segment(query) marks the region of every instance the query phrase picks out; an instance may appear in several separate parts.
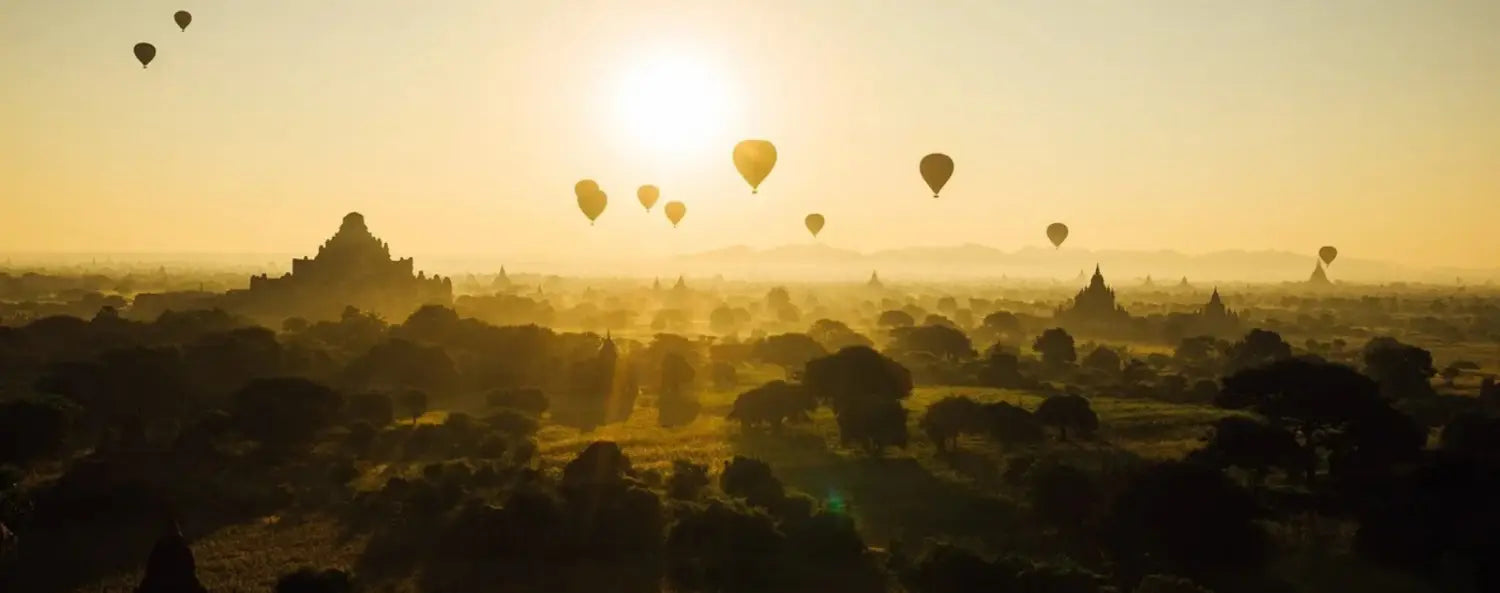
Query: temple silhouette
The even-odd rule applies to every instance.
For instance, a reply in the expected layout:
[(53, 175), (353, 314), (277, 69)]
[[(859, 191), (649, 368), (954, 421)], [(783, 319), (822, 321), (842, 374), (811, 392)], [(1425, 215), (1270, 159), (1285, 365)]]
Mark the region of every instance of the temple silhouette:
[(320, 246), (315, 256), (293, 259), (291, 273), (273, 279), (264, 274), (251, 277), (249, 289), (229, 291), (223, 298), (224, 309), (259, 318), (299, 317), (310, 320), (337, 320), (347, 306), (375, 313), (394, 321), (401, 320), (425, 304), (452, 305), (452, 279), (415, 271), (412, 258), (392, 259), (388, 245), (370, 232), (362, 215), (356, 212), (345, 216), (337, 232)]
[(1307, 282), (1309, 285), (1318, 286), (1331, 286), (1332, 283), (1327, 276), (1321, 261), (1315, 263), (1315, 268)]
[(1219, 337), (1233, 337), (1241, 334), (1241, 320), (1238, 313), (1227, 307), (1223, 302), (1219, 292), (1216, 287), (1212, 293), (1209, 300), (1193, 319), (1190, 326), (1192, 335), (1203, 335)]
[(1116, 303), (1116, 292), (1107, 285), (1098, 265), (1088, 285), (1079, 292), (1069, 304), (1058, 309), (1053, 316), (1059, 325), (1075, 333), (1112, 333), (1128, 326), (1131, 319), (1129, 313)]

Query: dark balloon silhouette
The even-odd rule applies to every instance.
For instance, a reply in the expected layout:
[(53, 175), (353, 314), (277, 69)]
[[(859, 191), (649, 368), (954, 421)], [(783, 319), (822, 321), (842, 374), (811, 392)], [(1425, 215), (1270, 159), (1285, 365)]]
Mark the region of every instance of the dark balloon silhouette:
[(156, 55), (156, 49), (153, 44), (142, 42), (135, 45), (133, 50), (135, 56), (145, 69)]
[(588, 187), (583, 187), (577, 198), (579, 208), (590, 221), (591, 225), (602, 214), (607, 204), (607, 197), (605, 192), (598, 190), (596, 185), (594, 190), (588, 191)]
[(181, 29), (183, 32), (192, 23), (192, 15), (186, 11), (177, 11), (174, 15), (174, 21)]
[(637, 192), (637, 197), (648, 213), (658, 200), (660, 195), (659, 188), (653, 185), (642, 185)]
[(666, 216), (675, 228), (685, 215), (686, 211), (686, 206), (681, 202), (677, 201), (667, 202), (664, 209)]
[(814, 213), (806, 216), (805, 221), (805, 225), (815, 238), (824, 226), (825, 222), (825, 218), (820, 214)]
[(762, 140), (744, 140), (736, 145), (733, 152), (733, 158), (736, 169), (752, 188), (752, 194), (758, 193), (758, 187), (771, 172), (777, 160), (777, 151), (770, 141)]
[(924, 180), (932, 191), (934, 199), (939, 196), (940, 191), (951, 177), (954, 170), (954, 164), (951, 158), (941, 153), (933, 153), (922, 158), (919, 165), (919, 169)]
[(1062, 223), (1052, 223), (1047, 227), (1046, 232), (1049, 239), (1056, 248), (1060, 247), (1067, 237), (1069, 233), (1068, 227)]
[(1325, 246), (1319, 249), (1319, 256), (1325, 265), (1331, 265), (1338, 254), (1338, 250), (1332, 246)]
[(601, 191), (598, 185), (593, 179), (583, 179), (576, 183), (574, 188), (575, 194), (578, 198), (582, 199), (586, 196)]

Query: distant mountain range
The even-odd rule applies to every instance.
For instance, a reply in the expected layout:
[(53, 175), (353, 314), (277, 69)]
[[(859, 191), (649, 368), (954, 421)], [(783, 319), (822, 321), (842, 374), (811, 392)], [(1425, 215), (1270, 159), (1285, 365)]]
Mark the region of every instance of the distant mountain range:
[[(820, 244), (783, 246), (764, 249), (736, 246), (680, 256), (675, 260), (688, 273), (701, 274), (703, 270), (743, 270), (760, 277), (778, 276), (832, 280), (864, 280), (874, 270), (884, 279), (940, 280), (1023, 279), (1073, 279), (1080, 271), (1091, 273), (1096, 263), (1113, 284), (1139, 282), (1149, 275), (1155, 284), (1175, 284), (1185, 277), (1192, 283), (1237, 282), (1267, 283), (1305, 281), (1318, 263), (1315, 256), (1281, 251), (1222, 251), (1199, 254), (1186, 254), (1169, 250), (1153, 251), (1050, 249), (1031, 247), (1011, 252), (976, 244), (941, 247), (912, 247), (864, 253)], [(1416, 282), (1439, 284), (1480, 284), (1500, 278), (1500, 269), (1419, 268), (1381, 261), (1340, 257), (1326, 270), (1332, 280), (1365, 283)]]

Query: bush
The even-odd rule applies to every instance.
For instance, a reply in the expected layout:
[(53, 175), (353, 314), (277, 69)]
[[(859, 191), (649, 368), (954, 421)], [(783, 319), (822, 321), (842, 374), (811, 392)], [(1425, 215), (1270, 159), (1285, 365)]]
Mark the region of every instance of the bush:
[(486, 403), (489, 407), (504, 408), (528, 414), (532, 416), (539, 417), (547, 411), (550, 404), (548, 396), (540, 388), (516, 388), (491, 391), (486, 397)]
[(274, 589), (275, 593), (352, 593), (356, 590), (354, 578), (351, 574), (342, 570), (331, 569), (317, 570), (310, 567), (303, 567), (278, 579)]

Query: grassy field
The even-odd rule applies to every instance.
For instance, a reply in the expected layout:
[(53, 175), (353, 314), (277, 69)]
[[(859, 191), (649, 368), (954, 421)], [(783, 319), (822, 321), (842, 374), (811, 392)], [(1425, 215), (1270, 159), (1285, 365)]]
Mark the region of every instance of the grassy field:
[[(747, 433), (725, 418), (737, 391), (704, 393), (704, 412), (689, 426), (671, 429), (658, 427), (651, 397), (642, 395), (630, 420), (586, 433), (567, 427), (546, 424), (537, 436), (542, 468), (555, 471), (594, 440), (613, 440), (621, 445), (637, 469), (666, 473), (676, 458), (707, 464), (715, 473), (735, 454), (767, 460), (788, 485), (849, 513), (872, 545), (883, 546), (895, 537), (911, 541), (930, 536), (1045, 552), (1046, 542), (1005, 540), (1015, 522), (1026, 520), (1018, 510), (1016, 492), (1001, 479), (1009, 458), (1018, 455), (1053, 455), (1103, 470), (1141, 458), (1175, 458), (1196, 447), (1208, 424), (1225, 413), (1212, 408), (1110, 398), (1092, 400), (1102, 424), (1097, 442), (1052, 443), (1032, 449), (1005, 450), (979, 438), (964, 438), (956, 455), (939, 456), (915, 425), (926, 407), (948, 395), (966, 395), (980, 401), (1008, 401), (1034, 410), (1041, 398), (1023, 392), (973, 388), (921, 387), (909, 399), (912, 442), (906, 450), (892, 450), (878, 460), (838, 446), (837, 429), (830, 410), (820, 409), (810, 424), (790, 428), (778, 435)], [(299, 565), (350, 566), (358, 556), (365, 542), (343, 536), (334, 520), (324, 517), (268, 517), (259, 522), (228, 527), (196, 539), (194, 546), (201, 577), (211, 591), (229, 593), (266, 591), (277, 576)], [(374, 489), (392, 476), (417, 474), (418, 465), (389, 464), (370, 467), (355, 486)], [(82, 592), (130, 592), (140, 573), (130, 571), (75, 590)], [(422, 423), (442, 422), (447, 413), (437, 409), (416, 420)], [(390, 591), (406, 589), (400, 583), (388, 585)]]

